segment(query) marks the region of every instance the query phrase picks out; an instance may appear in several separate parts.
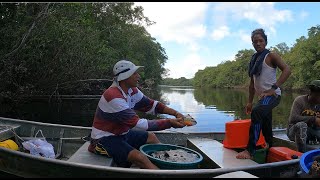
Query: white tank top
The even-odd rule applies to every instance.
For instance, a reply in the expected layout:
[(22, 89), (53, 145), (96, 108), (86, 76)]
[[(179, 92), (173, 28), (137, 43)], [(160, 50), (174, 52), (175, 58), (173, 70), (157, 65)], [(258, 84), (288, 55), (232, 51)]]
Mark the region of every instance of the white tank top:
[[(256, 94), (259, 96), (263, 91), (271, 89), (271, 86), (276, 83), (276, 68), (271, 67), (267, 65), (265, 61), (267, 56), (270, 54), (268, 53), (265, 57), (263, 61), (262, 66), (261, 72), (259, 76), (253, 75), (254, 81), (254, 85)], [(275, 92), (277, 95), (281, 95), (281, 91), (278, 87), (275, 91)]]

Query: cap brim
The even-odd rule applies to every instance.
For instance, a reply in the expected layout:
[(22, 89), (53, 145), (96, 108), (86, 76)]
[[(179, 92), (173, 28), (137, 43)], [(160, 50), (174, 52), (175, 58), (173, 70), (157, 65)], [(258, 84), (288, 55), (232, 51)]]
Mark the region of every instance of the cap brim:
[(135, 72), (137, 71), (138, 72), (142, 71), (144, 67), (145, 66), (135, 66), (138, 67)]
[(128, 78), (138, 70), (141, 68), (145, 67), (143, 66), (135, 66), (135, 67), (128, 71), (123, 73), (119, 74), (117, 78), (117, 81), (121, 81), (126, 79)]

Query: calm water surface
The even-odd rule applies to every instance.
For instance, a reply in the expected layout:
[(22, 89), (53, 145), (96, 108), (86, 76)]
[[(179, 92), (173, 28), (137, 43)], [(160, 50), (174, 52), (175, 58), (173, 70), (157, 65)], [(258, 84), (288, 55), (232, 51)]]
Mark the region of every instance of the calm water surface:
[[(160, 86), (157, 97), (152, 97), (155, 99), (160, 99), (160, 101), (177, 110), (184, 114), (189, 114), (197, 120), (197, 125), (180, 129), (173, 129), (171, 130), (186, 132), (205, 132), (212, 131), (225, 132), (225, 123), (228, 122), (239, 119), (247, 119), (251, 117), (245, 114), (244, 109), (248, 98), (248, 94), (246, 90), (220, 89), (194, 89), (191, 87), (186, 87)], [(9, 111), (6, 105), (1, 105), (0, 114), (2, 116), (36, 121), (70, 125), (91, 126), (96, 107), (99, 100), (99, 96), (85, 100), (75, 99), (50, 99), (50, 104), (48, 99), (42, 100), (35, 100), (20, 105), (14, 108), (14, 111)], [(292, 93), (283, 91), (281, 101), (278, 107), (275, 108), (273, 112), (273, 129), (286, 128), (287, 121), (292, 103), (295, 97), (300, 94)], [(163, 116), (166, 117), (173, 117), (171, 116)], [(146, 118), (151, 118), (147, 116)]]
[[(250, 119), (250, 115), (245, 114), (245, 107), (248, 97), (248, 92), (245, 90), (223, 89), (196, 89), (185, 87), (170, 87), (162, 86), (161, 89), (162, 98), (169, 106), (178, 110), (184, 114), (189, 114), (197, 120), (197, 125), (177, 130), (184, 132), (190, 131), (203, 132), (218, 131), (225, 132), (225, 123), (228, 122), (240, 119)], [(283, 91), (282, 94), (282, 99), (278, 107), (273, 110), (273, 129), (279, 129), (286, 128), (287, 123), (287, 119), (289, 115), (292, 103), (295, 97), (300, 94), (294, 93), (290, 93)], [(255, 98), (254, 102), (256, 102)]]
[[(219, 109), (213, 101), (209, 103), (202, 101), (200, 95), (199, 97), (195, 96), (197, 92), (194, 89), (185, 87), (163, 87), (161, 90), (162, 98), (167, 105), (179, 111), (183, 114), (189, 114), (196, 119), (197, 123), (195, 126), (186, 127), (182, 129), (179, 129), (179, 131), (187, 132), (199, 132), (220, 131), (224, 131), (225, 123), (231, 121), (235, 119), (235, 111), (231, 109)], [(204, 92), (198, 92), (199, 95)], [(206, 97), (203, 99), (207, 101)], [(166, 117), (171, 117), (167, 115)]]

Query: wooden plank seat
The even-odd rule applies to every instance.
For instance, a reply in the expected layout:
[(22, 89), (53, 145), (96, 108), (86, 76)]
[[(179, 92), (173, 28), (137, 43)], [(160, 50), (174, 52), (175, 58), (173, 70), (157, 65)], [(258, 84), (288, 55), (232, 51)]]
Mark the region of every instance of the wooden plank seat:
[(90, 143), (91, 142), (87, 141), (68, 159), (69, 162), (73, 162), (80, 163), (96, 165), (107, 166), (114, 166), (113, 159), (114, 158), (109, 158), (105, 156), (95, 154), (88, 151), (88, 147)]
[(189, 147), (190, 146), (195, 147), (195, 150), (202, 153), (203, 154), (213, 161), (215, 164), (221, 168), (222, 168), (244, 167), (253, 165), (257, 165), (258, 163), (250, 159), (237, 159), (236, 156), (238, 152), (232, 149), (224, 148), (222, 143), (219, 142), (219, 141), (207, 138), (188, 138)]

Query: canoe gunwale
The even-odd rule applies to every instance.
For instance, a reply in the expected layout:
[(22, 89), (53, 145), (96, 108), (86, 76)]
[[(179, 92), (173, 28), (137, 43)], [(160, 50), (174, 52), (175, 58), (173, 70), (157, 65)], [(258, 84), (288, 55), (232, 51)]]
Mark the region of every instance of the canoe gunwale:
[(22, 152), (17, 151), (13, 151), (9, 149), (4, 148), (0, 148), (0, 154), (4, 153), (9, 154), (18, 158), (26, 158), (31, 160), (35, 160), (58, 165), (79, 167), (88, 169), (97, 170), (107, 170), (111, 172), (120, 173), (137, 173), (140, 175), (150, 175), (154, 174), (161, 175), (171, 175), (175, 176), (184, 175), (190, 175), (192, 176), (196, 174), (208, 175), (212, 174), (213, 175), (217, 175), (217, 173), (223, 173), (237, 171), (241, 170), (244, 171), (249, 171), (255, 169), (262, 169), (276, 167), (284, 165), (292, 165), (299, 164), (299, 159), (295, 159), (291, 160), (268, 163), (255, 165), (244, 167), (227, 168), (205, 169), (196, 169), (196, 172), (194, 169), (174, 170), (168, 170), (160, 169), (162, 170), (140, 169), (136, 169), (116, 167), (108, 166), (90, 165), (81, 163), (77, 163), (48, 158), (36, 156)]
[[(193, 177), (197, 178), (202, 177), (206, 178), (236, 171), (242, 171), (253, 172), (256, 170), (266, 171), (266, 176), (271, 172), (273, 168), (278, 168), (284, 166), (294, 166), (299, 165), (299, 159), (290, 160), (270, 163), (260, 164), (243, 167), (225, 168), (203, 169), (163, 170), (165, 169), (157, 170), (146, 169), (126, 168), (79, 163), (73, 162), (69, 162), (65, 160), (48, 158), (36, 156), (23, 152), (10, 150), (5, 148), (0, 148), (0, 170), (12, 174), (24, 177), (90, 177), (94, 176), (99, 177), (159, 177)], [(60, 127), (66, 131), (75, 131), (80, 130), (83, 134), (91, 131), (91, 127), (87, 127), (68, 125), (54, 124), (38, 122), (16, 119), (0, 117), (0, 123), (9, 124), (20, 124), (22, 128), (25, 124), (27, 127), (36, 126), (39, 128), (47, 127), (48, 128), (54, 128), (58, 131)], [(225, 132), (206, 132), (190, 133), (188, 134), (163, 130), (154, 132), (160, 137), (165, 138), (170, 137), (171, 140), (178, 142), (187, 141), (187, 137), (203, 137), (218, 138), (222, 138)], [(57, 137), (62, 144), (61, 149), (65, 142), (68, 143), (73, 142), (79, 144), (87, 142), (79, 139), (63, 139), (64, 137), (57, 133)], [(61, 172), (58, 174), (54, 171)], [(68, 134), (63, 136), (68, 136)], [(64, 153), (62, 149), (62, 154)]]

